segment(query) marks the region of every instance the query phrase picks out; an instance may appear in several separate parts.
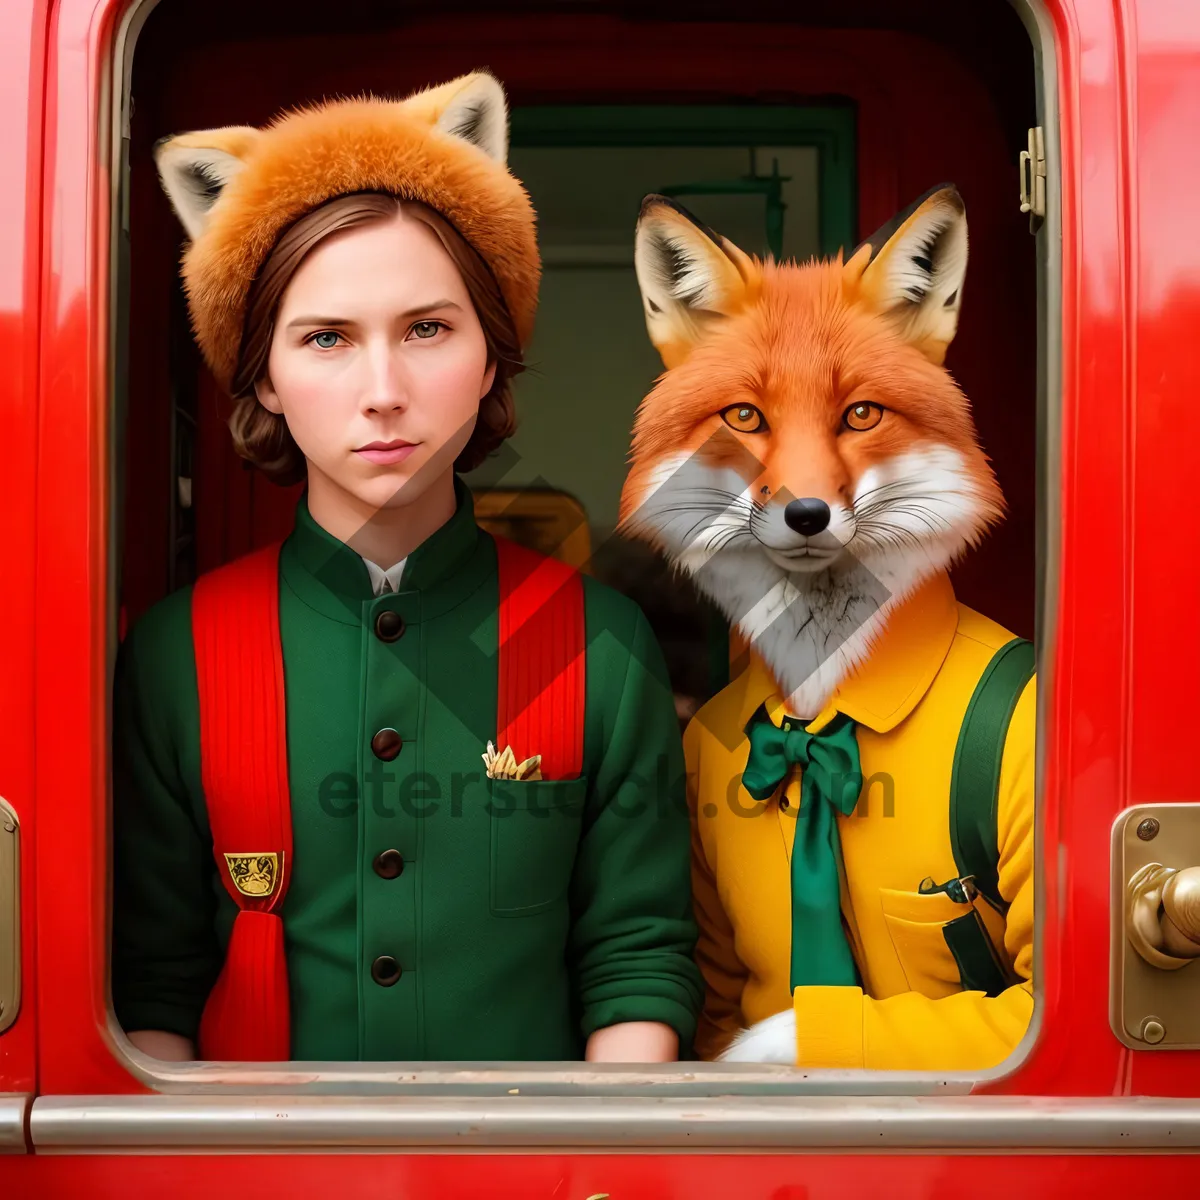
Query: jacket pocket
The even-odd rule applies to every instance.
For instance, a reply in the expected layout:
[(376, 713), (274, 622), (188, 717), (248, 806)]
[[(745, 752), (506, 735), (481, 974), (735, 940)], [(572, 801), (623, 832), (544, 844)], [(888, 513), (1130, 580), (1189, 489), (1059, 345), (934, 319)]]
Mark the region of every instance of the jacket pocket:
[(944, 894), (925, 895), (881, 888), (879, 894), (884, 917), (895, 952), (910, 989), (934, 999), (956, 994), (962, 989), (957, 961), (942, 932), (949, 924), (974, 912), (968, 906), (957, 903)]
[(562, 899), (569, 885), (580, 835), (588, 781), (584, 778), (568, 780), (535, 780), (489, 779), (490, 851), (490, 912), (496, 916), (531, 916), (553, 907)]
[(991, 997), (997, 995), (1012, 982), (997, 955), (980, 915), (972, 905), (956, 902), (944, 894), (922, 894), (880, 889), (881, 904), (892, 943), (911, 989), (934, 999), (955, 994), (963, 990), (984, 992)]

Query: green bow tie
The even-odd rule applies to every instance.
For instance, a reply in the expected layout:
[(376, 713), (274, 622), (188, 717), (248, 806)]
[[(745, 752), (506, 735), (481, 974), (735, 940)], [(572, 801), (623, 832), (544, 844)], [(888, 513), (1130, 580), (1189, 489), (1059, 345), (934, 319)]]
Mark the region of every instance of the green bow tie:
[(840, 713), (819, 733), (808, 733), (799, 719), (785, 718), (781, 729), (770, 721), (764, 704), (744, 727), (751, 746), (742, 779), (743, 787), (756, 801), (768, 799), (783, 781), (791, 764), (801, 765), (801, 801), (791, 858), (792, 924), (790, 987), (814, 985), (854, 986), (859, 980), (842, 926), (838, 872), (840, 849), (836, 813), (849, 815), (857, 803), (862, 784), (861, 767), (854, 722)]

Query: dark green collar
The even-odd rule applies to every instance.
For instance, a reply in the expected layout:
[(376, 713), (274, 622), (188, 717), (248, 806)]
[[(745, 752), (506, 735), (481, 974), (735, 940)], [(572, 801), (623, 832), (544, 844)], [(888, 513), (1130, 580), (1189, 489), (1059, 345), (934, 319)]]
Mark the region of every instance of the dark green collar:
[[(409, 554), (401, 579), (401, 591), (392, 595), (389, 606), (401, 611), (407, 621), (417, 621), (450, 608), (475, 589), (495, 567), (492, 540), (476, 526), (471, 492), (455, 475), (456, 508), (452, 517)], [(367, 569), (359, 553), (318, 525), (309, 512), (306, 491), (297, 502), (293, 531), (285, 541), (281, 553), (281, 570), (284, 581), (304, 602), (325, 615), (352, 625), (364, 620), (364, 606), (373, 607), (376, 601)]]

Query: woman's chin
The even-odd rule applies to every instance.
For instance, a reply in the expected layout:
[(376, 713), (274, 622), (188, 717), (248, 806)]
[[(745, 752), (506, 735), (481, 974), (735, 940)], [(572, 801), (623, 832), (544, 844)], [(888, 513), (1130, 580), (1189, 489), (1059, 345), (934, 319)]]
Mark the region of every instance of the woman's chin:
[(435, 471), (424, 459), (414, 462), (414, 456), (406, 462), (382, 467), (373, 467), (366, 473), (356, 471), (354, 479), (347, 479), (342, 485), (361, 502), (376, 510), (404, 508), (418, 501), (447, 474), (453, 470), (448, 464), (445, 472)]

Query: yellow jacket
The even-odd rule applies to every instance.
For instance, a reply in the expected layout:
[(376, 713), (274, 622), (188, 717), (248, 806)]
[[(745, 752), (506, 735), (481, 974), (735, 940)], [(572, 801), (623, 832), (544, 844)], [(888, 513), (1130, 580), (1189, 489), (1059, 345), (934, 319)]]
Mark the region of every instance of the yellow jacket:
[[(1035, 680), (1027, 685), (1013, 714), (1003, 753), (998, 819), (999, 890), (1011, 906), (1003, 919), (980, 896), (974, 904), (1020, 982), (993, 998), (962, 990), (956, 962), (942, 935), (942, 925), (967, 911), (945, 894), (920, 895), (919, 884), (929, 877), (939, 884), (958, 876), (949, 836), (949, 785), (958, 732), (970, 697), (990, 658), (1013, 635), (956, 601), (948, 577), (938, 574), (895, 611), (870, 658), (841, 685), (825, 710), (805, 727), (816, 733), (839, 711), (856, 721), (864, 784), (856, 811), (838, 819), (844, 865), (842, 913), (864, 987), (797, 987), (793, 995), (799, 1066), (918, 1070), (981, 1070), (1002, 1062), (1025, 1033), (1032, 1011)], [(737, 1031), (787, 1008), (791, 943), (790, 856), (801, 789), (796, 769), (771, 799), (757, 803), (739, 786), (749, 747), (742, 728), (762, 703), (777, 724), (784, 713), (779, 690), (763, 662), (752, 654), (749, 668), (698, 712), (685, 733), (693, 833), (693, 890), (700, 935), (696, 956), (706, 981), (706, 1000), (695, 1043), (701, 1058), (715, 1058)], [(890, 795), (884, 772), (895, 782)]]

